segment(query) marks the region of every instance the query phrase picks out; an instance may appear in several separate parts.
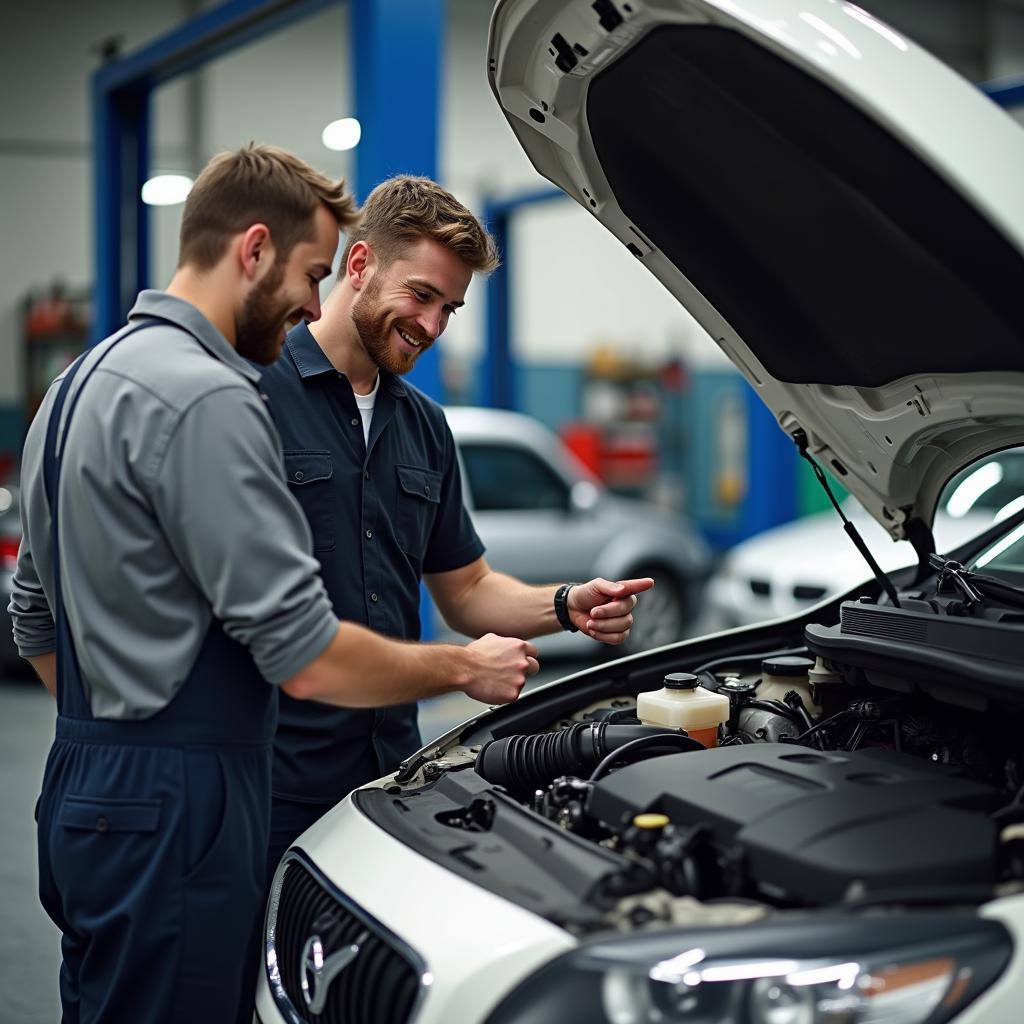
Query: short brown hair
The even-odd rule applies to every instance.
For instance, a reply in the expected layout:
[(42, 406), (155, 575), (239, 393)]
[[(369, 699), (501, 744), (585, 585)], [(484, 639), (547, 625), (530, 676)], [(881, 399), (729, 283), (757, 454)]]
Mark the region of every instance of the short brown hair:
[(190, 265), (200, 270), (209, 270), (221, 259), (231, 238), (256, 223), (265, 224), (270, 232), (278, 259), (287, 257), (297, 242), (311, 240), (314, 235), (313, 218), (319, 203), (327, 206), (342, 230), (348, 229), (358, 217), (357, 207), (343, 180), (333, 181), (290, 152), (275, 146), (250, 144), (236, 151), (221, 153), (209, 161), (195, 182), (185, 203), (180, 232), (179, 266)]
[(358, 222), (348, 235), (339, 276), (343, 276), (351, 248), (357, 241), (367, 241), (384, 266), (401, 257), (408, 247), (422, 238), (429, 238), (452, 250), (472, 272), (488, 273), (496, 268), (500, 262), (494, 240), (475, 216), (446, 190), (429, 178), (398, 174), (377, 185), (366, 199)]

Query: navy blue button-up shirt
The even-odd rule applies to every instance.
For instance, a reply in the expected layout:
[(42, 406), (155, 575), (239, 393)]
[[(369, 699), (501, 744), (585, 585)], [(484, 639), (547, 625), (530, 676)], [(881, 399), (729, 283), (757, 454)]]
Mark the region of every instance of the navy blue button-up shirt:
[[(286, 479), (310, 521), (314, 549), (333, 608), (339, 619), (361, 623), (386, 636), (414, 640), (420, 637), (420, 575), (457, 569), (482, 556), (484, 549), (464, 507), (455, 444), (440, 405), (400, 379), (382, 371), (367, 446), (351, 383), (334, 368), (304, 323), (291, 330), (279, 361), (264, 370), (261, 382), (282, 439)], [(281, 693), (274, 770), (274, 795), (295, 800), (332, 803), (355, 787), (389, 772), (420, 744), (415, 704), (379, 710), (354, 710), (295, 700)]]

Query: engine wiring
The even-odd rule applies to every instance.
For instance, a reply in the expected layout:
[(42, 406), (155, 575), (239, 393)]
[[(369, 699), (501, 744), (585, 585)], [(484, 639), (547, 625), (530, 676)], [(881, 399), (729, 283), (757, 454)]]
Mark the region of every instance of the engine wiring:
[(708, 749), (702, 743), (683, 733), (676, 735), (662, 735), (642, 736), (627, 743), (605, 756), (596, 766), (587, 780), (588, 784), (596, 782), (605, 776), (616, 763), (625, 760), (624, 756), (650, 747), (678, 746), (680, 751), (691, 751)]

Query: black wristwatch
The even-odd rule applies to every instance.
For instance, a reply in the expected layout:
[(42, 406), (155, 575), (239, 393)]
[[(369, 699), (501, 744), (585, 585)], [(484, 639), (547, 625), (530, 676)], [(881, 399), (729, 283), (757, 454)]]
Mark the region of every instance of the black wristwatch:
[(556, 590), (553, 601), (556, 616), (564, 631), (571, 632), (579, 632), (578, 627), (573, 623), (568, 610), (568, 592), (578, 583), (565, 583)]

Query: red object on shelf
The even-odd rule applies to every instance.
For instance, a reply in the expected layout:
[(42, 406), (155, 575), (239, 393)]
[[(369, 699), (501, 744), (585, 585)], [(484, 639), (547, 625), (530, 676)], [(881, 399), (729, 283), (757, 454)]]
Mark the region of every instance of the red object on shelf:
[(70, 305), (65, 297), (58, 291), (52, 294), (40, 297), (33, 301), (29, 308), (26, 318), (26, 333), (29, 338), (53, 334), (74, 328)]
[(560, 430), (562, 440), (584, 466), (597, 476), (602, 478), (602, 458), (603, 440), (601, 428), (591, 424), (572, 422), (563, 425)]
[(0, 565), (12, 572), (16, 565), (20, 541), (19, 537), (0, 537)]
[(663, 365), (659, 372), (659, 378), (662, 389), (667, 392), (674, 393), (681, 393), (687, 390), (689, 386), (689, 374), (686, 366), (680, 359), (674, 359)]
[(653, 483), (657, 467), (657, 444), (655, 432), (651, 424), (644, 422), (631, 422), (603, 425), (570, 421), (561, 427), (560, 434), (565, 444), (586, 468), (611, 487), (633, 490), (645, 488)]
[(636, 424), (628, 427), (611, 428), (605, 432), (602, 449), (601, 476), (610, 487), (641, 488), (650, 485), (654, 480), (657, 463), (657, 445), (653, 430), (644, 429), (644, 425)]

